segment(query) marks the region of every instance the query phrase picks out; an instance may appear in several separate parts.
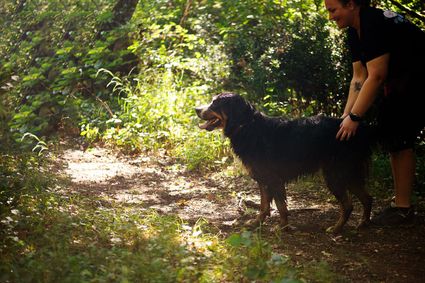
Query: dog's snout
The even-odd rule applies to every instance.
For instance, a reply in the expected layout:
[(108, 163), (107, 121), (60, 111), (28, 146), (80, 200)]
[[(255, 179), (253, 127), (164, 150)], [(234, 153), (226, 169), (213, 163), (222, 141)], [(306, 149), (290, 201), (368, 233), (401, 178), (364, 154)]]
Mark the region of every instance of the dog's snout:
[(200, 107), (196, 107), (195, 110), (198, 116), (202, 113), (203, 108), (201, 105)]
[(203, 118), (206, 114), (206, 113), (208, 110), (208, 105), (202, 105), (195, 108), (196, 114), (199, 116), (197, 117)]

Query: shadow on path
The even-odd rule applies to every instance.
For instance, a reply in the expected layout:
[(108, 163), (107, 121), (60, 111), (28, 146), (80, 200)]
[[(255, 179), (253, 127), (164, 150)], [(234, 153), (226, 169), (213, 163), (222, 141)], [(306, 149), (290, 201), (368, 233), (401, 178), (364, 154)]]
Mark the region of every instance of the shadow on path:
[[(230, 177), (220, 173), (204, 175), (185, 171), (165, 156), (141, 156), (134, 158), (119, 156), (103, 148), (95, 148), (88, 151), (69, 149), (62, 152), (63, 171), (71, 180), (68, 192), (101, 198), (106, 202), (118, 203), (140, 209), (154, 209), (160, 213), (177, 215), (191, 224), (203, 218), (226, 234), (243, 230), (241, 223), (255, 216), (259, 198), (256, 184), (249, 178), (244, 176)], [(275, 247), (275, 251), (290, 255), (295, 264), (304, 264), (310, 262), (326, 261), (334, 271), (344, 276), (348, 282), (425, 282), (425, 231), (424, 212), (420, 211), (415, 226), (396, 228), (370, 228), (360, 231), (355, 230), (356, 224), (360, 222), (360, 205), (355, 203), (355, 210), (342, 235), (336, 237), (325, 233), (326, 228), (334, 224), (338, 215), (338, 207), (329, 193), (328, 200), (324, 200), (325, 189), (319, 184), (313, 184), (309, 190), (299, 190), (290, 185), (288, 189), (288, 206), (290, 210), (289, 220), (295, 231), (283, 232), (277, 226), (278, 220), (276, 210), (262, 227), (262, 236), (280, 244)]]

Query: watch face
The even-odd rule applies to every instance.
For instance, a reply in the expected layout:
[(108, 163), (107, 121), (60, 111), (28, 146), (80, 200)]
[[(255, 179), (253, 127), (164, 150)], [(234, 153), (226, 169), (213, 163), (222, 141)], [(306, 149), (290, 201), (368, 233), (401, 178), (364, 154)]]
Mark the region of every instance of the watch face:
[(355, 114), (351, 113), (349, 115), (351, 120), (357, 122), (361, 121), (361, 117)]

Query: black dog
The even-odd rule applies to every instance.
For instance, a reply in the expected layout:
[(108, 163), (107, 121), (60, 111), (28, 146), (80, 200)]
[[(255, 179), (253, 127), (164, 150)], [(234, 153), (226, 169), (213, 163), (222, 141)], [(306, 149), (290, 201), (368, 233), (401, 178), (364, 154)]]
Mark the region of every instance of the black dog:
[(196, 108), (197, 115), (202, 119), (207, 121), (199, 127), (211, 131), (218, 128), (223, 129), (225, 137), (230, 138), (232, 147), (235, 153), (241, 160), (252, 178), (260, 184), (261, 198), (260, 212), (253, 225), (259, 225), (270, 213), (270, 204), (273, 199), (279, 211), (282, 226), (286, 227), (288, 223), (285, 184), (303, 175), (313, 173), (321, 169), (328, 187), (340, 203), (341, 212), (338, 222), (330, 228), (332, 232), (339, 233), (351, 214), (353, 207), (348, 192), (353, 193), (359, 199), (363, 206), (363, 214), (362, 221), (359, 226), (369, 225), (372, 202), (372, 198), (365, 189), (365, 184), (368, 171), (371, 149), (368, 130), (366, 126), (360, 125), (355, 136), (348, 141), (339, 141), (335, 137), (341, 123), (340, 119), (321, 116), (291, 120), (268, 117), (258, 111), (239, 95), (230, 93), (223, 93), (214, 97), (210, 104)]

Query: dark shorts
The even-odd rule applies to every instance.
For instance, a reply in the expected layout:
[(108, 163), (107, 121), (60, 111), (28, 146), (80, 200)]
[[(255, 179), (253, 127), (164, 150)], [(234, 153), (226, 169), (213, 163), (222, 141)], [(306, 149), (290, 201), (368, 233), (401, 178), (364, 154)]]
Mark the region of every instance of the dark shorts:
[(413, 148), (425, 126), (425, 106), (424, 101), (425, 93), (424, 88), (420, 86), (419, 80), (393, 80), (385, 86), (385, 93), (383, 98), (378, 107), (378, 134), (380, 142), (384, 149), (389, 152), (396, 152), (406, 149)]

